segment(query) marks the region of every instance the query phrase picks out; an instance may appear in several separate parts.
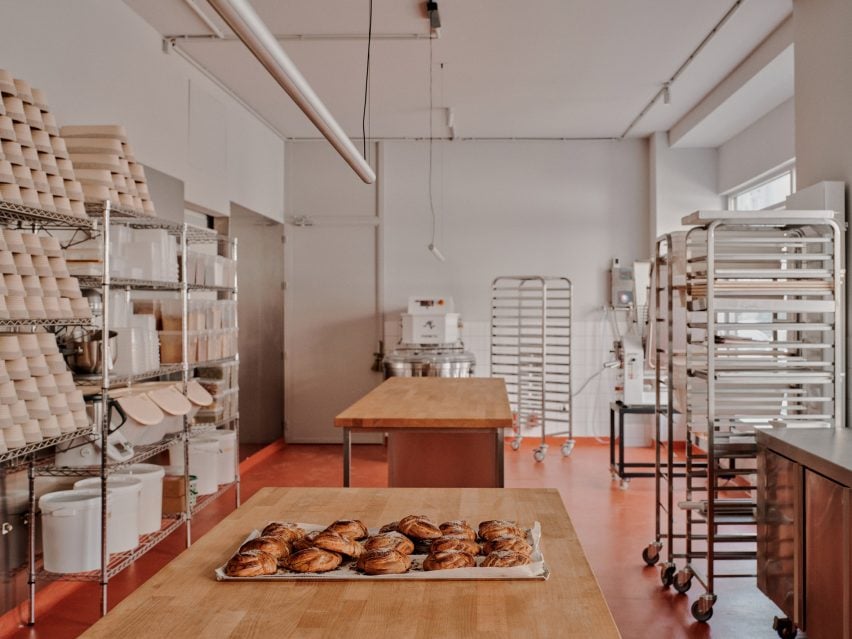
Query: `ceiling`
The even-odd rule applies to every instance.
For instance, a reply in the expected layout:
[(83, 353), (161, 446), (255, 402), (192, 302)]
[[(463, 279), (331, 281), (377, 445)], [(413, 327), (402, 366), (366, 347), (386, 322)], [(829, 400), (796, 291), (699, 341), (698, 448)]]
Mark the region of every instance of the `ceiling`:
[[(504, 0), (439, 0), (442, 27), (440, 39), (427, 39), (428, 24), (421, 0), (374, 0), (373, 34), (419, 34), (420, 38), (375, 39), (372, 46), (370, 118), (371, 138), (423, 137), (429, 134), (429, 45), (433, 46), (433, 135), (448, 136), (445, 106), (453, 109), (456, 138), (617, 138), (733, 4), (733, 0), (532, 0), (526, 4)], [(792, 11), (792, 0), (746, 0), (673, 85), (669, 106), (659, 101), (629, 134), (634, 138), (670, 128), (746, 57)], [(238, 40), (179, 40), (178, 46), (273, 125), (282, 135), (292, 138), (319, 138), (318, 132)], [(282, 45), (310, 84), (351, 137), (360, 137), (366, 49), (364, 38), (281, 41)], [(275, 35), (320, 34), (366, 35), (368, 0), (251, 0), (254, 7)], [(192, 1), (228, 35), (229, 31), (205, 0), (124, 0), (163, 35), (211, 35), (211, 31), (189, 7)]]

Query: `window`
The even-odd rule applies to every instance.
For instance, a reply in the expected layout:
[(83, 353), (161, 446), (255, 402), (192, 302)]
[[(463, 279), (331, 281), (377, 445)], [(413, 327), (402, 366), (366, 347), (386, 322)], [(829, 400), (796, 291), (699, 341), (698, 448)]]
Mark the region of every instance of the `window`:
[(787, 196), (793, 193), (795, 186), (795, 169), (787, 168), (783, 172), (772, 177), (751, 185), (729, 196), (729, 210), (758, 210), (782, 208)]

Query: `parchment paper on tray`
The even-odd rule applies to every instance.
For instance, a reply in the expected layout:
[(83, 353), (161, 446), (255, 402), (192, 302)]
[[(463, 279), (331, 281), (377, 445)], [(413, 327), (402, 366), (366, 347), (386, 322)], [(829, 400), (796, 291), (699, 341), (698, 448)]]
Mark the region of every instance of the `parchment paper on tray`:
[[(539, 580), (546, 580), (550, 574), (540, 548), (541, 536), (541, 526), (537, 520), (526, 534), (526, 540), (533, 548), (531, 564), (506, 568), (485, 568), (479, 567), (485, 556), (476, 556), (477, 567), (429, 571), (423, 571), (422, 564), (427, 555), (419, 554), (412, 555), (412, 564), (410, 570), (404, 574), (381, 575), (368, 575), (356, 570), (355, 561), (344, 558), (344, 562), (335, 570), (322, 573), (296, 573), (281, 569), (276, 574), (253, 577), (233, 577), (225, 574), (225, 563), (214, 570), (218, 581), (248, 582), (257, 581), (331, 581), (354, 580)], [(307, 532), (324, 530), (326, 526), (307, 523), (297, 523)], [(253, 530), (240, 545), (259, 536), (261, 531)], [(379, 528), (370, 528), (368, 534), (373, 535), (378, 533)]]

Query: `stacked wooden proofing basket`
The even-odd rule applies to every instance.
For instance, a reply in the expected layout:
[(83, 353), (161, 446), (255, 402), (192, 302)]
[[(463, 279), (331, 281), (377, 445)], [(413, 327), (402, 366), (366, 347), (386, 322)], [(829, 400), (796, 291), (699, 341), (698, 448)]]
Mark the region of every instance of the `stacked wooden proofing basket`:
[(48, 107), (43, 92), (33, 88), (25, 81), (13, 78), (9, 72), (0, 69), (0, 150), (0, 200), (11, 203), (82, 218), (86, 217), (82, 188), (77, 179), (55, 119)]

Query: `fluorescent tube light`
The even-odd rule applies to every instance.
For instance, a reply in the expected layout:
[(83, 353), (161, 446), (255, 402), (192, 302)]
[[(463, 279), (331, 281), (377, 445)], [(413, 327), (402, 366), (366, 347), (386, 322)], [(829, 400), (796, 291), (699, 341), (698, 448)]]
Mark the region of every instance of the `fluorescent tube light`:
[(247, 0), (206, 0), (261, 63), (336, 150), (365, 183), (375, 183), (375, 173), (287, 55), (275, 37), (254, 10)]

